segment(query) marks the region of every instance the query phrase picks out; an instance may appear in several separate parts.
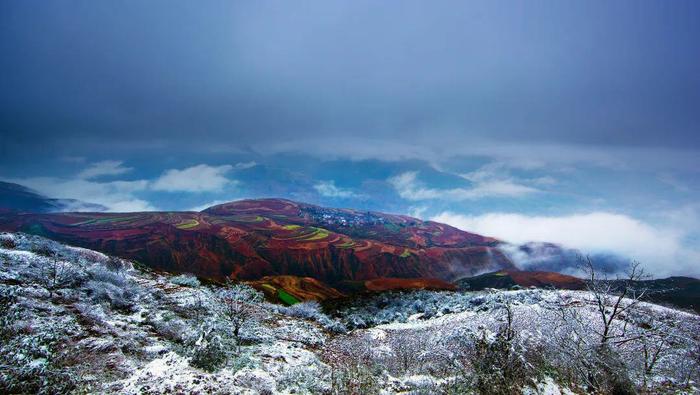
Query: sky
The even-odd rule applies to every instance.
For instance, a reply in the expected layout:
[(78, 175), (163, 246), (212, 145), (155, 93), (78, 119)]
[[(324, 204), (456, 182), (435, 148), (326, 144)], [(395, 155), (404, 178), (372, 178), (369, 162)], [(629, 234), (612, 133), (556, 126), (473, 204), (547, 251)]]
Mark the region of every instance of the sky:
[(102, 204), (112, 211), (165, 210), (198, 210), (213, 204), (242, 198), (281, 197), (324, 205), (386, 211), (442, 221), (464, 229), (514, 242), (551, 241), (587, 251), (609, 251), (638, 259), (660, 274), (700, 274), (700, 23), (700, 3), (693, 1), (440, 1), (276, 1), (7, 1), (0, 2), (0, 179), (23, 184), (51, 197), (72, 198)]

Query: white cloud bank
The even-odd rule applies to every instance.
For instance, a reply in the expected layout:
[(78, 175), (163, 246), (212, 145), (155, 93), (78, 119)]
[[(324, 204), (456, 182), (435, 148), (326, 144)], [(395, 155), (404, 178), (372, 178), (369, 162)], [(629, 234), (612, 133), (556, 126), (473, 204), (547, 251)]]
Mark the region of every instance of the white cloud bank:
[(425, 187), (417, 178), (418, 172), (405, 172), (397, 176), (393, 177), (388, 180), (402, 198), (413, 201), (442, 199), (441, 200), (457, 201), (470, 200), (488, 197), (518, 197), (538, 192), (535, 188), (520, 184), (508, 179), (485, 179), (481, 178), (472, 180), (475, 185), (471, 188), (459, 188), (441, 189)]
[(66, 199), (76, 199), (88, 203), (96, 203), (107, 207), (108, 211), (117, 212), (151, 211), (156, 209), (150, 203), (142, 199), (137, 198), (134, 194), (147, 189), (148, 185), (146, 180), (97, 182), (81, 179), (65, 179), (49, 177), (36, 177), (32, 178), (7, 180), (31, 188), (48, 197)]
[(685, 230), (681, 229), (655, 227), (647, 223), (625, 215), (605, 212), (597, 212), (557, 217), (551, 216), (529, 216), (511, 213), (492, 213), (476, 216), (467, 216), (448, 212), (444, 212), (430, 219), (445, 223), (467, 231), (498, 238), (505, 241), (519, 244), (531, 241), (551, 242), (586, 252), (611, 252), (639, 261), (652, 271), (653, 276), (682, 275), (699, 275), (700, 252), (696, 247), (684, 245)]
[(336, 186), (334, 181), (332, 180), (330, 181), (321, 181), (314, 185), (313, 187), (320, 195), (325, 197), (340, 198), (358, 198), (363, 196), (348, 189), (341, 188)]
[[(150, 203), (137, 195), (151, 191), (180, 192), (220, 192), (225, 186), (236, 185), (236, 181), (226, 177), (226, 173), (235, 169), (245, 169), (257, 165), (253, 162), (232, 165), (212, 166), (202, 164), (183, 169), (170, 169), (154, 180), (141, 179), (137, 180), (107, 181), (98, 181), (93, 179), (102, 176), (110, 176), (128, 173), (132, 168), (124, 167), (122, 161), (114, 161), (110, 160), (90, 164), (72, 178), (38, 177), (19, 179), (6, 179), (6, 181), (26, 186), (50, 198), (74, 199), (89, 203), (95, 203), (106, 207), (108, 211), (117, 212), (152, 211), (157, 209)], [(92, 210), (92, 207), (85, 207), (77, 206), (71, 209), (80, 210)]]
[(158, 191), (177, 192), (175, 191), (192, 192), (215, 192), (220, 191), (226, 186), (235, 182), (224, 175), (234, 168), (232, 165), (212, 166), (201, 164), (181, 170), (175, 169), (168, 170), (151, 184), (151, 189)]
[(85, 169), (78, 174), (78, 178), (83, 179), (90, 179), (102, 176), (111, 176), (124, 174), (134, 169), (132, 168), (122, 166), (123, 161), (107, 160), (106, 161), (96, 162), (91, 164)]

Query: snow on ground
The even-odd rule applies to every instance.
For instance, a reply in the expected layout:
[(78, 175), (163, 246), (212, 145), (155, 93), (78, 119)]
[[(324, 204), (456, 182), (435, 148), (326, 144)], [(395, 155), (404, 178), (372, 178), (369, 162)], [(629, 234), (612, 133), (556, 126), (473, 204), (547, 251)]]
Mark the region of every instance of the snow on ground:
[[(545, 356), (571, 328), (561, 325), (562, 310), (590, 325), (587, 330), (599, 331), (598, 314), (589, 293), (580, 291), (526, 290), (464, 293), (424, 292), (380, 295), (338, 311), (335, 318), (355, 330), (343, 335), (324, 328), (343, 326), (317, 311), (303, 319), (278, 306), (260, 303), (254, 324), (242, 328), (240, 351), (218, 330), (203, 343), (205, 330), (217, 308), (216, 288), (201, 285), (194, 279), (138, 271), (129, 263), (86, 249), (69, 247), (35, 236), (0, 233), (0, 289), (3, 302), (0, 351), (6, 361), (0, 363), (0, 392), (49, 393), (160, 394), (178, 393), (227, 394), (405, 393), (470, 392), (473, 379), (474, 360), (464, 359), (464, 351), (474, 352), (474, 343), (482, 339), (489, 345), (497, 340), (510, 308), (520, 347), (544, 347), (538, 352)], [(672, 392), (693, 391), (692, 381), (680, 382), (680, 372), (689, 371), (688, 377), (693, 377), (692, 347), (698, 347), (698, 316), (663, 306), (641, 303), (641, 317), (624, 316), (624, 331), (645, 329), (650, 323), (672, 335), (655, 337), (672, 345), (661, 355), (649, 383)], [(572, 394), (560, 376), (549, 374), (532, 378), (523, 388), (525, 394)], [(207, 371), (194, 363), (195, 353), (202, 351), (201, 344), (217, 344), (220, 340), (228, 360)], [(617, 347), (631, 370), (641, 354), (640, 343), (628, 342)], [(59, 276), (46, 275), (59, 268)]]

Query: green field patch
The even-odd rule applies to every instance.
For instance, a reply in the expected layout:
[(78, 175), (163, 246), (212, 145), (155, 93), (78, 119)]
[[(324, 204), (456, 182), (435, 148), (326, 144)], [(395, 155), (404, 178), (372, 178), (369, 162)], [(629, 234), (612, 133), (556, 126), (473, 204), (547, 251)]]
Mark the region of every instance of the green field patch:
[(195, 219), (192, 219), (177, 225), (176, 224), (176, 228), (183, 230), (185, 230), (193, 228), (199, 225), (199, 221)]
[(312, 241), (319, 240), (326, 238), (331, 234), (326, 229), (313, 227), (305, 228), (299, 227), (297, 234), (291, 237), (287, 238), (275, 237), (275, 239), (280, 240), (308, 241)]
[(312, 241), (319, 240), (327, 238), (330, 234), (330, 232), (324, 229), (320, 228), (314, 228), (315, 230), (308, 236), (300, 240), (308, 241)]
[(297, 298), (288, 293), (282, 289), (278, 289), (277, 291), (277, 295), (280, 300), (284, 303), (288, 305), (292, 305), (300, 302)]
[(136, 219), (141, 218), (137, 216), (129, 216), (127, 217), (117, 217), (97, 218), (84, 221), (78, 223), (72, 224), (72, 226), (95, 225), (103, 224), (108, 223), (112, 223), (125, 222)]
[(353, 241), (349, 241), (344, 243), (336, 245), (336, 247), (341, 248), (351, 248), (357, 244)]
[(301, 228), (301, 226), (300, 225), (296, 225), (292, 224), (293, 225), (286, 225), (282, 227), (283, 229), (288, 230), (296, 230)]
[(254, 216), (246, 215), (242, 216), (237, 216), (233, 217), (234, 221), (243, 222), (248, 222), (253, 223), (262, 222), (267, 218), (258, 215)]
[(406, 258), (410, 256), (411, 256), (411, 252), (407, 249), (403, 249), (405, 250), (400, 255), (401, 258)]
[(271, 292), (276, 292), (277, 290), (274, 286), (264, 283), (266, 284), (262, 284), (262, 288)]

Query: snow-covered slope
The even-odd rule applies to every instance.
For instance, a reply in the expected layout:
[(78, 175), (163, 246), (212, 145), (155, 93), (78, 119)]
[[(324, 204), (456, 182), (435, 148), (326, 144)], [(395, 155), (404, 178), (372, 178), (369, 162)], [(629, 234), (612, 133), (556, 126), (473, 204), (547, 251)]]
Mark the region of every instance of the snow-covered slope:
[(225, 294), (220, 287), (201, 285), (195, 277), (155, 273), (135, 268), (132, 263), (89, 250), (66, 246), (40, 237), (6, 233), (0, 235), (0, 393), (88, 393), (125, 394), (208, 393), (220, 394), (305, 393), (526, 393), (530, 394), (583, 393), (620, 386), (660, 393), (694, 393), (700, 370), (700, 320), (697, 315), (650, 304), (639, 304), (611, 324), (612, 341), (600, 346), (601, 319), (591, 294), (583, 291), (552, 291), (533, 289), (515, 291), (386, 293), (328, 310), (331, 319), (313, 303), (299, 304), (288, 308), (255, 300), (253, 293), (234, 305), (253, 308), (236, 336), (226, 308)]
[[(248, 393), (275, 392), (288, 393), (323, 392), (330, 369), (320, 361), (315, 351), (327, 337), (316, 323), (278, 314), (276, 306), (260, 305), (257, 324), (245, 327), (242, 333), (244, 344), (222, 369), (211, 372), (191, 366), (190, 361), (198, 346), (187, 343), (200, 341), (199, 326), (212, 319), (208, 311), (216, 299), (213, 289), (199, 286), (192, 287), (173, 284), (170, 277), (137, 271), (129, 262), (112, 258), (93, 251), (61, 245), (42, 238), (17, 234), (1, 234), (0, 239), (0, 288), (2, 293), (4, 326), (0, 351), (3, 356), (0, 393), (55, 393), (76, 392), (128, 394), (155, 393)], [(45, 283), (55, 262), (60, 265), (60, 284), (50, 295)], [(302, 370), (307, 379), (297, 373)]]

